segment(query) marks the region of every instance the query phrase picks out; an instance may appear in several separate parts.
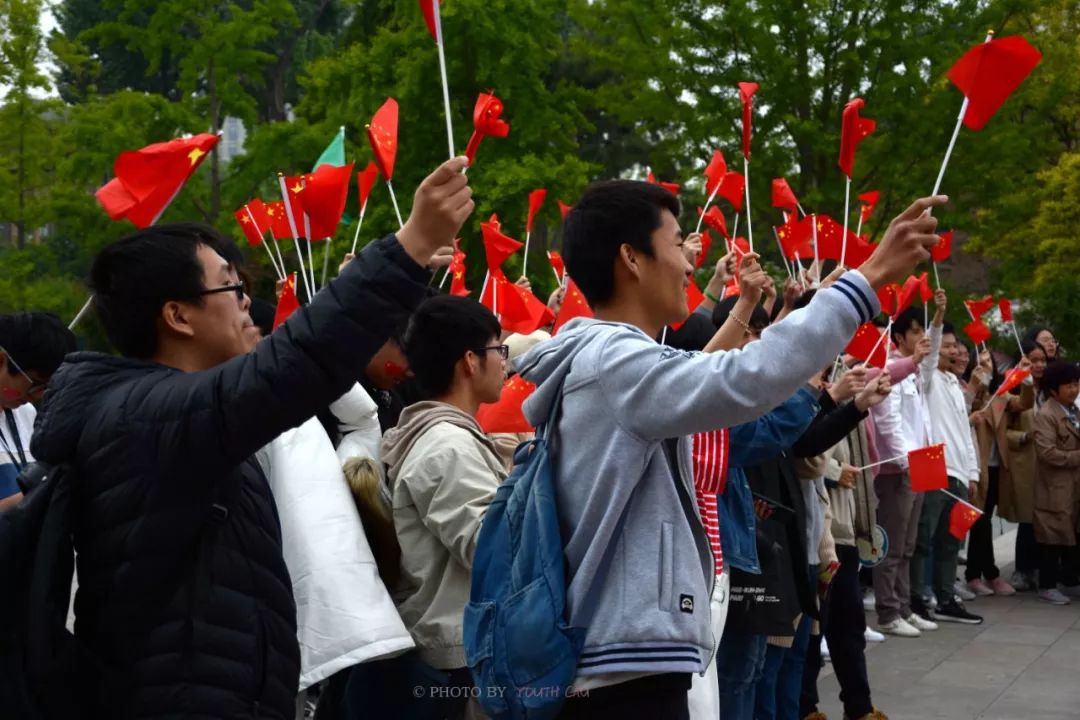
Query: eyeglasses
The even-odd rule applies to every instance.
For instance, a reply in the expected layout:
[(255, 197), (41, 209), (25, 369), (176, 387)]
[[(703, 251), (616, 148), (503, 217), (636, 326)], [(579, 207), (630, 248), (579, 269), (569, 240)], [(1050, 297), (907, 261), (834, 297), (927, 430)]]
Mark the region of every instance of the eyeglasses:
[(47, 386), (47, 382), (40, 382), (35, 380), (27, 373), (20, 366), (6, 349), (0, 346), (0, 350), (5, 356), (9, 365), (17, 372), (29, 381), (29, 386), (23, 393), (25, 397), (32, 398), (43, 393)]
[(503, 360), (508, 360), (510, 349), (509, 345), (501, 345), (479, 348), (476, 352), (481, 353), (491, 351), (497, 351)]
[(201, 297), (202, 296), (221, 293), (231, 292), (235, 293), (238, 301), (242, 302), (245, 295), (245, 286), (241, 283), (216, 288), (204, 290), (197, 293), (196, 295)]

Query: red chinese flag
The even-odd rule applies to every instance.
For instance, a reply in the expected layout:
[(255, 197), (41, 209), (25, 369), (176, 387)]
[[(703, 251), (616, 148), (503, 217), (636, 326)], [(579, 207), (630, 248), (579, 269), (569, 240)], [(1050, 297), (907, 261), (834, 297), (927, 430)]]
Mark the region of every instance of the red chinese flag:
[(397, 151), (399, 108), (397, 101), (389, 97), (374, 115), (367, 129), (368, 136), (375, 158), (375, 162), (380, 172), (388, 183), (392, 180)]
[(972, 527), (978, 520), (983, 513), (967, 503), (961, 502), (955, 502), (950, 510), (949, 521), (949, 532), (958, 540), (963, 540)]
[(304, 190), (299, 197), (301, 206), (309, 221), (312, 241), (333, 238), (344, 211), (353, 169), (353, 163), (340, 167), (324, 164), (307, 177)]
[(481, 300), (482, 304), (497, 313), (504, 331), (528, 334), (554, 321), (554, 315), (549, 308), (529, 291), (509, 282), (502, 270), (492, 273)]
[(528, 433), (534, 431), (525, 418), (522, 409), (523, 402), (535, 391), (536, 386), (516, 375), (505, 381), (499, 401), (492, 404), (482, 404), (479, 408), (476, 419), (484, 433)]
[(365, 208), (371, 192), (377, 180), (379, 171), (374, 162), (369, 162), (365, 169), (357, 173), (357, 179), (360, 209)]
[(561, 282), (565, 276), (565, 265), (560, 253), (556, 251), (548, 251), (547, 254), (549, 261), (559, 281)]
[(450, 294), (454, 296), (463, 297), (469, 296), (470, 292), (465, 284), (466, 266), (466, 255), (460, 248), (460, 239), (455, 239), (453, 244), (454, 250), (451, 262), (448, 270), (451, 274), (451, 281)]
[(858, 198), (861, 204), (861, 208), (860, 212), (861, 222), (866, 223), (870, 217), (880, 198), (880, 191), (869, 191), (859, 195)]
[(992, 335), (990, 331), (979, 317), (964, 327), (964, 332), (967, 334), (974, 344), (978, 345), (984, 343), (990, 339)]
[(916, 298), (920, 297), (920, 293), (922, 288), (922, 280), (917, 276), (909, 276), (905, 281), (900, 292), (896, 314), (898, 315), (913, 304)]
[(285, 206), (283, 201), (275, 201), (265, 205), (267, 215), (270, 221), (269, 227), (273, 237), (277, 240), (288, 239), (292, 237), (291, 230), (287, 218)]
[(120, 154), (113, 165), (115, 178), (95, 193), (98, 202), (113, 220), (125, 218), (141, 229), (152, 225), (168, 206), (183, 185), (219, 141), (219, 136), (211, 134), (202, 134), (150, 145), (136, 151), (127, 151)]
[(657, 180), (650, 170), (647, 177), (647, 183), (658, 185), (669, 191), (672, 194), (678, 196), (680, 189), (680, 185), (676, 183), (670, 183), (659, 181)]
[[(699, 307), (704, 300), (704, 296), (691, 277), (686, 290), (686, 294), (688, 309), (687, 318)], [(686, 318), (680, 322), (671, 324), (672, 329), (677, 331), (685, 322)]]
[(523, 247), (523, 244), (501, 233), (498, 227), (498, 222), (481, 223), (481, 227), (487, 262), (489, 272), (494, 273), (500, 270), (502, 263), (513, 254)]
[(1033, 47), (1021, 36), (1012, 36), (978, 45), (966, 52), (948, 71), (948, 77), (970, 101), (963, 121), (966, 126), (973, 130), (981, 130), (989, 120), (1041, 60), (1041, 53)]
[(562, 219), (565, 220), (570, 211), (572, 210), (573, 206), (567, 204), (560, 200), (556, 200), (558, 205)]
[(944, 489), (948, 488), (948, 477), (945, 459), (944, 444), (939, 444), (912, 451), (908, 453), (910, 483), (913, 491), (922, 492)]
[(567, 283), (566, 291), (552, 330), (553, 337), (567, 322), (578, 317), (592, 318), (593, 314), (584, 296), (571, 278)]
[(934, 296), (934, 292), (929, 283), (927, 273), (923, 272), (919, 277), (920, 286), (919, 290), (920, 298), (924, 304), (928, 303)]
[(785, 178), (774, 178), (772, 181), (772, 207), (778, 208), (794, 213), (798, 205), (797, 199)]
[(706, 178), (706, 195), (711, 196), (717, 191), (727, 172), (727, 165), (721, 150), (716, 149), (703, 174)]
[[(306, 237), (306, 228), (304, 220), (304, 212), (300, 197), (304, 190), (304, 183), (306, 176), (283, 176), (283, 199), (287, 222), (293, 223), (290, 227), (290, 237)], [(292, 231), (295, 226), (295, 233)]]
[(875, 251), (877, 246), (869, 243), (866, 236), (857, 236), (849, 232), (848, 236), (848, 245), (845, 260), (847, 267), (852, 268), (858, 268), (866, 262), (872, 256)]
[(806, 216), (800, 220), (793, 213), (788, 216), (788, 221), (776, 231), (786, 258), (793, 261), (798, 254), (800, 260), (812, 258), (814, 253), (812, 230), (813, 216)]
[(745, 179), (742, 173), (733, 171), (725, 174), (720, 187), (719, 194), (731, 203), (737, 213), (743, 209), (745, 186)]
[[(436, 18), (435, 14), (437, 10), (433, 3), (433, 0), (419, 0), (419, 4), (428, 30), (433, 40), (437, 43), (438, 37), (436, 27)], [(441, 0), (438, 0), (438, 4), (441, 5)]]
[(711, 249), (712, 241), (711, 235), (707, 230), (702, 233), (701, 241), (702, 249), (695, 261), (695, 267), (698, 268), (702, 267)]
[(861, 98), (856, 98), (847, 103), (843, 111), (839, 167), (850, 180), (853, 174), (857, 146), (876, 129), (876, 123), (873, 119), (861, 117), (859, 112), (865, 103)]
[(995, 396), (1002, 396), (1008, 393), (1019, 385), (1031, 375), (1030, 371), (1018, 368), (1012, 368), (1006, 372), (1004, 380), (995, 393)]
[(537, 189), (530, 192), (528, 199), (528, 205), (529, 205), (527, 218), (526, 231), (531, 233), (535, 217), (546, 199), (546, 189)]
[(845, 349), (845, 352), (865, 362), (872, 366), (884, 369), (887, 358), (888, 343), (887, 339), (881, 339), (885, 331), (871, 322), (867, 322), (860, 326)]
[(1001, 316), (1003, 322), (1013, 322), (1013, 317), (1010, 299), (1002, 297), (998, 302), (999, 309)]
[(899, 303), (899, 298), (902, 288), (897, 283), (890, 283), (878, 289), (876, 293), (883, 313), (893, 317), (897, 314), (896, 309)]
[(256, 246), (262, 244), (263, 240), (263, 233), (266, 228), (262, 228), (254, 221), (252, 216), (249, 212), (249, 206), (246, 205), (234, 212), (234, 216), (239, 224), (250, 246)]
[(715, 205), (709, 208), (707, 212), (703, 212), (699, 206), (698, 210), (698, 214), (703, 217), (704, 223), (727, 239), (731, 238), (726, 226), (726, 222), (722, 213)]
[(940, 262), (948, 259), (951, 255), (954, 231), (950, 230), (939, 234), (940, 241), (930, 250), (932, 262)]
[(507, 137), (510, 131), (510, 124), (500, 118), (505, 106), (494, 94), (480, 93), (474, 107), (473, 119), (474, 131), (466, 147), (465, 154), (468, 158), (471, 167), (474, 162), (476, 153), (483, 138), (489, 136), (503, 138)]
[(995, 304), (992, 296), (988, 295), (980, 299), (965, 300), (964, 303), (973, 318), (979, 318), (987, 313)]
[(267, 205), (259, 198), (253, 198), (245, 207), (250, 211), (258, 228), (264, 232), (269, 229), (271, 222), (267, 212)]
[(272, 328), (275, 329), (284, 322), (296, 311), (300, 308), (300, 304), (295, 292), (296, 282), (296, 273), (291, 273), (287, 277), (282, 294), (278, 301), (274, 318)]
[(752, 97), (760, 87), (757, 83), (747, 82), (738, 83), (740, 99), (742, 104), (742, 151), (745, 159), (749, 160), (751, 153), (752, 121)]

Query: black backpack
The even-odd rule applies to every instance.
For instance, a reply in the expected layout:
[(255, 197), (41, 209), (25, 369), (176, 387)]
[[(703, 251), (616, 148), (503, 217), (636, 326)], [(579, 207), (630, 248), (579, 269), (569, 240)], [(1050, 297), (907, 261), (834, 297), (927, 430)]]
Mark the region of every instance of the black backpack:
[(72, 530), (74, 475), (71, 467), (64, 465), (49, 467), (33, 463), (17, 478), (25, 497), (18, 505), (0, 514), (0, 646), (0, 716), (32, 720), (84, 717), (80, 706), (87, 706), (95, 681), (84, 650), (66, 626), (74, 565)]

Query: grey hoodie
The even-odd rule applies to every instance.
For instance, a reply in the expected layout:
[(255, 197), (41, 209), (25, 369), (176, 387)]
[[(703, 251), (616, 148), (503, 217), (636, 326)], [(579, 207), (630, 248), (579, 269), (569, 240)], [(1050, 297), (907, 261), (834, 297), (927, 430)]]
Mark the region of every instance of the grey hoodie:
[[(598, 582), (596, 611), (588, 625), (585, 647), (579, 665), (579, 677), (617, 672), (704, 672), (716, 645), (711, 629), (709, 599), (715, 574), (712, 553), (695, 504), (690, 454), (692, 434), (748, 422), (775, 408), (842, 351), (860, 325), (880, 311), (876, 295), (859, 272), (848, 272), (832, 288), (819, 292), (808, 306), (763, 332), (762, 339), (743, 350), (710, 354), (684, 352), (662, 346), (634, 326), (588, 319), (574, 319), (554, 338), (537, 346), (516, 363), (522, 376), (539, 386), (523, 407), (532, 425), (543, 424), (560, 387), (564, 395), (555, 433), (555, 484), (568, 571), (567, 599), (570, 625), (580, 624), (584, 596)], [(667, 438), (677, 438), (678, 478), (662, 446)], [(606, 572), (597, 576), (607, 547), (613, 548)], [(614, 535), (622, 514), (627, 513), (620, 534)]]

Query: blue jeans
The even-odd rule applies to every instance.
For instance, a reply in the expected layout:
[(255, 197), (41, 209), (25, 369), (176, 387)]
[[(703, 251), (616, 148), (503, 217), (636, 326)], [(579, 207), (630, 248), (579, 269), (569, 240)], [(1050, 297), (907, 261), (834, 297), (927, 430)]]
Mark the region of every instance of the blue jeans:
[(753, 720), (755, 686), (760, 675), (765, 658), (766, 644), (766, 636), (740, 632), (738, 628), (728, 625), (723, 633), (717, 655), (717, 674), (719, 687), (720, 717), (724, 720)]
[(811, 619), (804, 615), (801, 620), (795, 635), (793, 645), (790, 649), (771, 645), (767, 647), (763, 671), (754, 693), (754, 720), (799, 720), (800, 704), (804, 668), (810, 635)]

